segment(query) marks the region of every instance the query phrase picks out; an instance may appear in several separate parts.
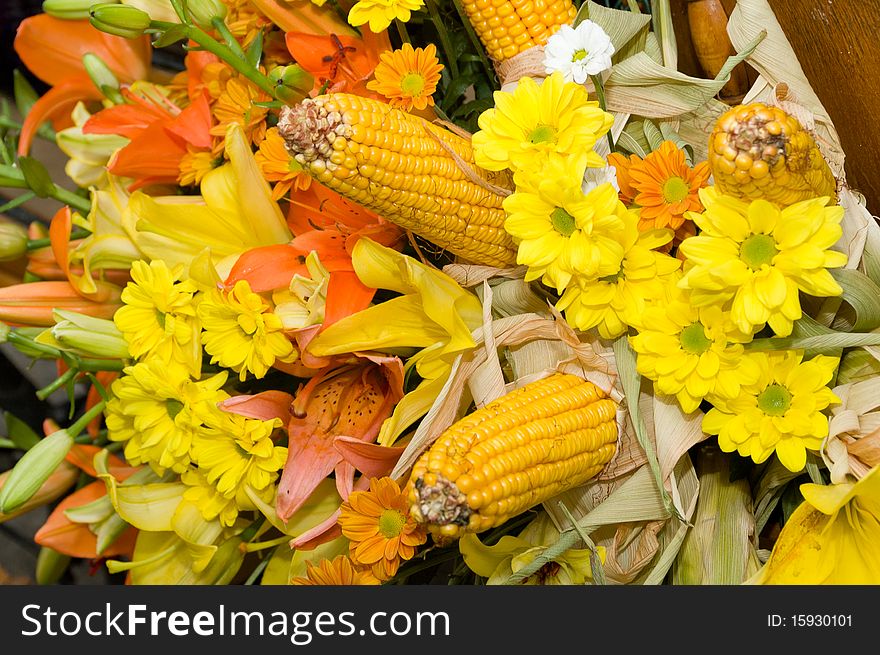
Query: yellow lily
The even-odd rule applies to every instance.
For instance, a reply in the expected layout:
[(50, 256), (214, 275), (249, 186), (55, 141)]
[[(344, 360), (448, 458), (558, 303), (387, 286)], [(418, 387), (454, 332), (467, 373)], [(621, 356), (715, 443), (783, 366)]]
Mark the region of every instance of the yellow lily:
[(213, 261), (224, 278), (241, 252), (261, 246), (287, 243), (292, 237), (278, 205), (272, 198), (269, 184), (264, 180), (240, 125), (231, 122), (226, 136), (225, 149), (229, 161), (205, 175), (201, 183), (201, 196), (173, 196), (151, 197), (138, 190), (132, 194), (122, 221), (123, 227), (137, 247), (151, 259), (162, 258), (170, 267), (180, 263), (187, 267), (193, 259), (206, 248), (210, 250)]
[(383, 423), (377, 442), (385, 446), (391, 445), (410, 425), (428, 411), (450, 375), (455, 357), (476, 346), (470, 333), (482, 324), (482, 307), (476, 296), (462, 288), (450, 277), (392, 249), (380, 245), (366, 238), (360, 238), (353, 249), (352, 261), (356, 274), (365, 286), (398, 292), (402, 295), (343, 318), (330, 326), (309, 344), (308, 351), (319, 357), (369, 350), (397, 354), (415, 353), (407, 359), (406, 370), (415, 368), (422, 381), (417, 388), (404, 396), (397, 405), (392, 416)]
[[(517, 536), (504, 536), (493, 546), (485, 546), (475, 534), (466, 534), (459, 540), (459, 547), (467, 566), (478, 575), (487, 578), (487, 585), (499, 585), (532, 561), (547, 547), (555, 543), (559, 538), (560, 533), (548, 515), (543, 512)], [(524, 580), (523, 585), (581, 585), (592, 579), (592, 573), (589, 549), (569, 549)], [(601, 561), (605, 562), (605, 549), (598, 546), (597, 551)]]
[(799, 487), (805, 501), (794, 512), (784, 526), (765, 565), (746, 584), (780, 584), (831, 585), (880, 584), (880, 553), (877, 548), (880, 538), (880, 466), (876, 466), (859, 482), (827, 485), (804, 484)]
[(70, 116), (75, 126), (59, 131), (56, 136), (57, 146), (70, 158), (64, 168), (66, 173), (78, 186), (85, 188), (94, 187), (100, 189), (106, 188), (108, 181), (107, 165), (114, 152), (130, 143), (128, 138), (110, 134), (84, 134), (82, 128), (91, 116), (83, 103), (79, 101)]

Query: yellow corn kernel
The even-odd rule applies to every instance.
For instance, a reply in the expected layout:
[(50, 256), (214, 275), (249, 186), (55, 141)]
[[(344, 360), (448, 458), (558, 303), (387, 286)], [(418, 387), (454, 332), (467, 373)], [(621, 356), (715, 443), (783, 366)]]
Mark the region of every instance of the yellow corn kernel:
[(549, 37), (563, 25), (571, 25), (577, 13), (577, 9), (571, 0), (463, 0), (463, 8), (476, 33), (485, 47), (490, 58), (497, 62), (501, 62), (535, 46), (544, 45)]
[(480, 532), (492, 528), (572, 487), (581, 485), (599, 473), (616, 453), (618, 430), (616, 419), (617, 404), (595, 385), (577, 376), (558, 373), (522, 387), (473, 412), (448, 428), (416, 462), (405, 491), (413, 514), (441, 542), (453, 540), (468, 532)]
[(814, 197), (829, 196), (836, 201), (836, 182), (813, 137), (800, 124), (797, 119), (779, 108), (757, 103), (732, 107), (719, 118), (709, 139), (709, 161), (717, 188), (723, 193), (746, 200), (763, 199), (785, 206)]
[(504, 229), (505, 213), (502, 207), (503, 196), (492, 188), (512, 189), (508, 172), (488, 172), (476, 166), (469, 141), (447, 130), (381, 102), (351, 94), (326, 94), (282, 109), (278, 127), (295, 159), (318, 181), (396, 224), (471, 262), (498, 267), (514, 266), (516, 262), (516, 247)]

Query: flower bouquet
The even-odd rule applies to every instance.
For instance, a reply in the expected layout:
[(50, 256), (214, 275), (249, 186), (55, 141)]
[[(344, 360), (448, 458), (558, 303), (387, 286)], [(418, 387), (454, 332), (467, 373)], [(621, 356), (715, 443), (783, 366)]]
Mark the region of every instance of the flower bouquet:
[[(55, 583), (73, 558), (84, 558), (133, 584), (693, 584), (880, 583), (880, 480), (876, 417), (880, 415), (880, 231), (860, 196), (846, 185), (840, 142), (765, 0), (739, 0), (726, 28), (732, 50), (711, 79), (679, 72), (669, 1), (642, 3), (396, 0), (45, 0), (43, 13), (20, 23), (14, 47), (29, 70), (50, 87), (41, 97), (18, 74), (15, 97), (22, 123), (4, 113), (0, 184), (24, 191), (3, 210), (36, 196), (60, 202), (52, 221), (4, 231), (3, 257), (26, 258), (25, 280), (0, 289), (2, 340), (28, 357), (56, 361), (58, 375), (38, 396), (66, 389), (71, 399), (68, 426), (47, 419), (39, 436), (7, 409), (5, 447), (21, 457), (0, 479), (0, 522), (47, 504), (52, 510), (33, 538), (41, 548), (36, 580)], [(55, 141), (77, 190), (60, 187), (30, 150), (35, 139)], [(727, 104), (717, 98), (745, 61), (759, 73), (744, 97)]]

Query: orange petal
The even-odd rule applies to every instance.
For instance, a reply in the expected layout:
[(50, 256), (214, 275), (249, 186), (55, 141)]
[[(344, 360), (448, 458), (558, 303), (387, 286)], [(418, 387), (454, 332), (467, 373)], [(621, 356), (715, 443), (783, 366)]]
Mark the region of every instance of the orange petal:
[(337, 436), (334, 440), (334, 447), (342, 454), (343, 458), (366, 476), (373, 478), (380, 478), (388, 475), (394, 467), (406, 447), (389, 447), (363, 441), (355, 438), (343, 436)]
[[(98, 446), (87, 444), (74, 444), (65, 459), (72, 464), (92, 477), (97, 477), (98, 473), (94, 467), (93, 463), (95, 455), (102, 449)], [(141, 467), (132, 467), (127, 464), (121, 459), (113, 454), (109, 454), (107, 460), (108, 471), (117, 481), (122, 482), (135, 472)]]
[(99, 100), (102, 96), (100, 92), (86, 75), (75, 75), (69, 77), (51, 89), (34, 103), (27, 115), (23, 123), (17, 151), (19, 155), (26, 155), (30, 150), (31, 145), (38, 129), (44, 122), (62, 114), (68, 115), (78, 101), (85, 100)]
[(179, 173), (180, 161), (187, 151), (184, 142), (175, 135), (169, 134), (162, 122), (156, 122), (145, 129), (127, 145), (116, 153), (108, 165), (108, 171), (117, 176), (134, 178), (142, 180), (146, 178), (155, 183), (176, 183)]
[(283, 31), (295, 31), (318, 35), (328, 35), (334, 33), (340, 35), (353, 35), (357, 33), (334, 11), (329, 11), (325, 8), (320, 8), (310, 0), (252, 0), (253, 5)]
[[(331, 439), (324, 433), (316, 433), (310, 424), (303, 425), (290, 425), (289, 432), (288, 455), (278, 487), (276, 499), (276, 511), (281, 520), (286, 521), (305, 503), (323, 479), (329, 475), (342, 458), (341, 454), (333, 448)], [(294, 418), (292, 422), (299, 420)]]
[(285, 392), (277, 390), (269, 390), (253, 395), (240, 395), (231, 397), (221, 402), (218, 406), (225, 411), (248, 417), (267, 421), (278, 417), (286, 426), (290, 419), (290, 408), (293, 401), (293, 396)]
[[(97, 557), (97, 539), (86, 524), (72, 522), (64, 515), (65, 510), (85, 505), (106, 495), (106, 485), (100, 481), (96, 481), (78, 490), (63, 500), (55, 509), (35, 535), (33, 540), (39, 545), (51, 548), (67, 556), (93, 559)], [(100, 556), (107, 557), (130, 554), (133, 549), (136, 532), (135, 528), (129, 528), (102, 552)]]
[(337, 271), (330, 273), (325, 306), (325, 318), (322, 326), (322, 330), (339, 320), (367, 308), (372, 300), (376, 290), (364, 285), (353, 271)]
[(75, 74), (85, 72), (82, 60), (83, 55), (90, 52), (100, 57), (121, 83), (127, 83), (147, 78), (150, 68), (151, 48), (148, 36), (135, 39), (127, 39), (102, 32), (91, 26), (88, 20), (61, 20), (46, 14), (38, 14), (22, 21), (18, 26), (14, 43), (14, 49), (28, 69), (47, 84), (54, 86), (63, 82)]
[(195, 99), (177, 116), (166, 125), (166, 130), (174, 136), (198, 148), (210, 148), (213, 142), (209, 131), (212, 126), (212, 118), (207, 94), (203, 92), (197, 95)]
[(259, 247), (247, 251), (238, 258), (225, 282), (226, 286), (233, 286), (240, 280), (247, 280), (254, 292), (259, 293), (288, 286), (294, 274), (309, 275), (305, 263), (305, 253), (289, 245), (284, 244)]

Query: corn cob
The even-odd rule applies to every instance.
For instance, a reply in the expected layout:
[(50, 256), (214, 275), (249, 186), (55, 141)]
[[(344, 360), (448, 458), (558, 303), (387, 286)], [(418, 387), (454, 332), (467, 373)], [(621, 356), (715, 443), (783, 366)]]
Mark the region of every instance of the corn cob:
[(563, 25), (571, 25), (578, 11), (570, 0), (464, 0), (462, 4), (467, 17), (484, 46), (490, 58), (497, 62), (504, 61), (532, 47), (546, 43), (547, 39)]
[(618, 434), (616, 419), (617, 404), (594, 384), (574, 375), (555, 374), (547, 378), (526, 385), (490, 403), (462, 419), (447, 429), (415, 463), (407, 489), (412, 515), (442, 542), (455, 539), (468, 532), (477, 533), (500, 525), (509, 519), (569, 488), (578, 486), (598, 474), (615, 453)]
[(508, 174), (491, 173), (476, 167), (468, 140), (424, 120), (378, 101), (354, 95), (337, 93), (320, 96), (283, 109), (278, 128), (294, 158), (318, 181), (398, 225), (415, 233), (469, 261), (490, 266), (503, 267), (516, 265), (516, 248), (503, 226), (505, 218), (499, 184), (511, 189)]
[(836, 201), (836, 182), (813, 137), (803, 128), (798, 120), (777, 107), (770, 107), (760, 103), (752, 103), (731, 108), (718, 119), (709, 141), (709, 160), (716, 186), (722, 193), (749, 200), (762, 198), (782, 206), (815, 197), (829, 196)]

